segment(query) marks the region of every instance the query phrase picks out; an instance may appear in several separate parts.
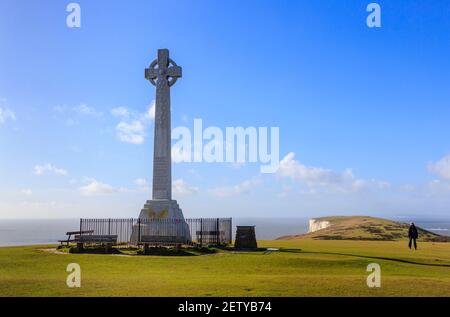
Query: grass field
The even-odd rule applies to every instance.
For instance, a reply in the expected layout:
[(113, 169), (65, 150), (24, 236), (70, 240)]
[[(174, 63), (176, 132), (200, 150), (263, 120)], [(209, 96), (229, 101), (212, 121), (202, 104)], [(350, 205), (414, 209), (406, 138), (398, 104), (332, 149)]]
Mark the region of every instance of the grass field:
[[(405, 241), (322, 241), (302, 239), (283, 241), (259, 241), (259, 246), (281, 248), (276, 252), (220, 252), (216, 254), (196, 256), (134, 256), (79, 254), (56, 254), (41, 250), (50, 246), (5, 247), (0, 249), (0, 296), (450, 296), (450, 243), (420, 243), (418, 252), (409, 250)], [(369, 263), (378, 263), (381, 267), (381, 288), (371, 289), (366, 286), (366, 268)], [(78, 263), (82, 269), (81, 288), (68, 288), (66, 284), (67, 273), (66, 268), (69, 263)]]

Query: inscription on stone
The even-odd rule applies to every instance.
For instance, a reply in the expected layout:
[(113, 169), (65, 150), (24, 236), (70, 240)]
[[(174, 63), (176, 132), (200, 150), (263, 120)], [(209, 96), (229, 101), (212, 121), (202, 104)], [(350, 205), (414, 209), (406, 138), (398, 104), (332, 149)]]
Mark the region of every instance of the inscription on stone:
[(255, 227), (253, 226), (237, 226), (236, 233), (235, 244), (235, 248), (240, 249), (256, 249), (257, 247), (256, 237), (255, 232)]

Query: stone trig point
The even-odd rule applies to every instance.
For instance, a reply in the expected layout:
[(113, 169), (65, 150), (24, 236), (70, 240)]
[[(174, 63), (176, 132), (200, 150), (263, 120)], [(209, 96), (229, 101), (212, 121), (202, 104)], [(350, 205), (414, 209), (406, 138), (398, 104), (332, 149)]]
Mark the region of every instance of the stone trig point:
[[(178, 234), (184, 236), (187, 242), (190, 240), (189, 229), (186, 223), (182, 212), (176, 200), (172, 200), (171, 158), (171, 140), (170, 89), (182, 75), (182, 68), (177, 65), (169, 56), (169, 51), (166, 49), (159, 49), (156, 58), (145, 71), (145, 78), (156, 87), (154, 142), (153, 167), (152, 200), (148, 200), (141, 211), (139, 217), (140, 219), (175, 220)], [(152, 232), (155, 228), (151, 228)]]

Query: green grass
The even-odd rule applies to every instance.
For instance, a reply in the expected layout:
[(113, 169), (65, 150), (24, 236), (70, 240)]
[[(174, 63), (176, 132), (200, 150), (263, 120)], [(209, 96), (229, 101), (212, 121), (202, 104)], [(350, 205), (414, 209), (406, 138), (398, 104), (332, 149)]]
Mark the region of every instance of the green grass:
[[(450, 243), (420, 243), (418, 252), (409, 250), (404, 241), (322, 241), (302, 239), (294, 240), (259, 241), (259, 246), (280, 248), (280, 252), (238, 252), (222, 251), (217, 253), (197, 256), (132, 256), (89, 254), (56, 254), (42, 251), (46, 246), (35, 246), (0, 248), (0, 296), (450, 296)], [(381, 289), (371, 289), (366, 286), (367, 265), (374, 262), (380, 264), (382, 271)], [(82, 270), (81, 288), (70, 289), (66, 285), (68, 263), (79, 263)]]

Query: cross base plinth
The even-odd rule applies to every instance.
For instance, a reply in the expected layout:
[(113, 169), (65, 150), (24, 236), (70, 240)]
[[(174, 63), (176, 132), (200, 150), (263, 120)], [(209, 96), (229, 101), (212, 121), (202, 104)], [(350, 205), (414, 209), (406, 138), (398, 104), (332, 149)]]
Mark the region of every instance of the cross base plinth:
[[(145, 204), (139, 215), (140, 223), (133, 226), (131, 241), (136, 244), (137, 244), (147, 237), (159, 237), (163, 240), (172, 239), (175, 241), (183, 241), (185, 244), (191, 242), (191, 237), (189, 227), (185, 220), (182, 212), (176, 200), (148, 200)], [(141, 241), (138, 241), (138, 237), (141, 237)]]
[(176, 200), (156, 199), (151, 200), (147, 200), (143, 208), (140, 213), (139, 218), (142, 219), (157, 219), (161, 220), (166, 219), (180, 219), (184, 220), (184, 217), (182, 211), (179, 206)]

